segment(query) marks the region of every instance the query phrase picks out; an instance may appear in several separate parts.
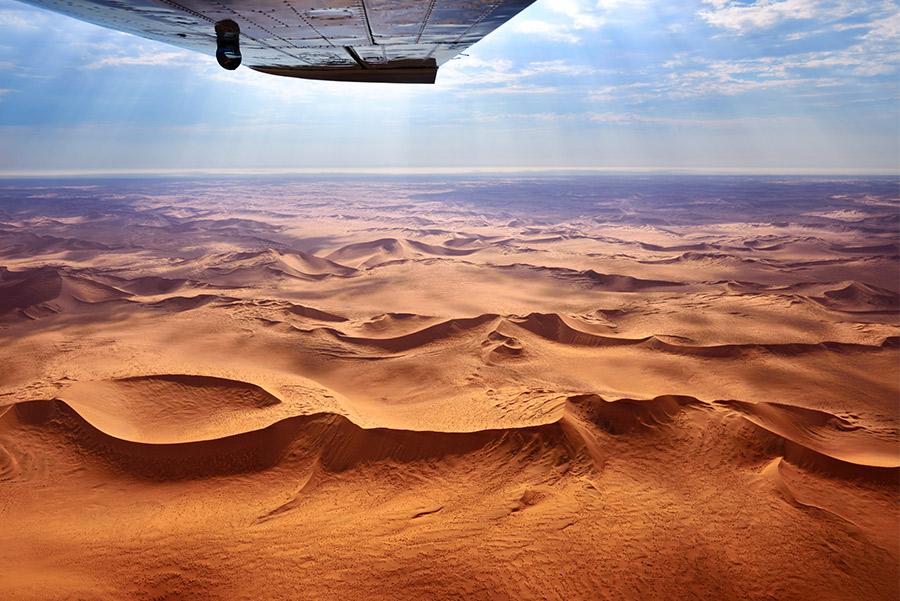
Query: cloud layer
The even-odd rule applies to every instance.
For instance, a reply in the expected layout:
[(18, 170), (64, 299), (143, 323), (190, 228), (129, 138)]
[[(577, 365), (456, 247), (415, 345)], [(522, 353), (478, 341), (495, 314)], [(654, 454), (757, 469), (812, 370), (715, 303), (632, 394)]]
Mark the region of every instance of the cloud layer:
[(900, 12), (895, 2), (880, 0), (695, 0), (678, 4), (656, 0), (559, 0), (540, 2), (442, 69), (437, 86), (354, 85), (275, 78), (246, 70), (223, 72), (213, 58), (95, 27), (7, 0), (0, 0), (0, 22), (7, 34), (0, 48), (0, 129), (6, 141), (0, 159), (9, 169), (135, 167), (217, 167), (232, 163), (272, 167), (455, 166), (701, 167), (896, 169), (898, 162)]

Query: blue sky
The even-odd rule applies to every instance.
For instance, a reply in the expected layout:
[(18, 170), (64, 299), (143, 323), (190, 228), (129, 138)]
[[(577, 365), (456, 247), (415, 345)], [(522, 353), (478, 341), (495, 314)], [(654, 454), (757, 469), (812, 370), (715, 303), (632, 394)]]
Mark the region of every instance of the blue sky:
[(94, 172), (164, 170), (498, 169), (529, 168), (751, 170), (762, 171), (898, 171), (900, 151), (900, 5), (893, 0), (538, 0), (533, 6), (442, 69), (435, 87), (316, 82), (267, 76), (244, 68), (232, 73), (220, 69), (213, 58), (97, 27), (10, 0), (0, 2), (0, 172)]

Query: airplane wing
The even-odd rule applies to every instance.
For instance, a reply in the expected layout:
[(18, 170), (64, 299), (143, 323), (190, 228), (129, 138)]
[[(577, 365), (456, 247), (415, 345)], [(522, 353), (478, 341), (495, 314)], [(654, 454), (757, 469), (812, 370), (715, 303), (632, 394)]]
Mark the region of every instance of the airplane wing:
[(106, 0), (23, 0), (30, 4), (74, 17), (91, 23), (216, 56), (223, 67), (231, 70), (242, 63), (253, 69), (274, 75), (344, 81), (410, 83), (433, 83), (439, 66), (462, 52), (530, 5), (534, 0)]

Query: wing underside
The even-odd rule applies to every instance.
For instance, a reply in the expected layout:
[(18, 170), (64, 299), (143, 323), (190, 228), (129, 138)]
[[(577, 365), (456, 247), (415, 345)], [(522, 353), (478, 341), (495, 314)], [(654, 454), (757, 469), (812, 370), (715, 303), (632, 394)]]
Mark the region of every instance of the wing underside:
[(230, 20), (240, 26), (240, 46), (244, 64), (256, 70), (272, 74), (317, 79), (419, 83), (432, 83), (438, 67), (487, 35), (531, 4), (533, 0), (228, 0), (25, 0), (31, 4), (75, 17), (92, 23), (212, 55), (216, 53), (215, 23)]

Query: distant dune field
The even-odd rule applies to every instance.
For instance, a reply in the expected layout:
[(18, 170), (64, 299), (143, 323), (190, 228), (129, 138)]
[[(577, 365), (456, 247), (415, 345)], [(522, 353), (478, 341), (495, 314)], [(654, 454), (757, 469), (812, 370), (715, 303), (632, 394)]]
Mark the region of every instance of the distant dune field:
[(900, 598), (900, 423), (900, 197), (897, 179), (682, 177), (372, 178), (293, 179), (0, 181), (0, 599), (324, 599), (895, 600)]

